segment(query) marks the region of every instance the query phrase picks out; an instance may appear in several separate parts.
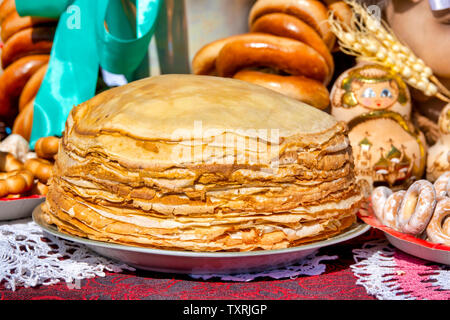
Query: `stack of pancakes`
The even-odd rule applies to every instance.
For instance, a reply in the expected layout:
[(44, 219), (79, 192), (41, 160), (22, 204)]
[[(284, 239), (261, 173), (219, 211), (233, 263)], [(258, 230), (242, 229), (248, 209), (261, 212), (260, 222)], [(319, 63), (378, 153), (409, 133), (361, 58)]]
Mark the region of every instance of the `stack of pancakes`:
[(98, 240), (153, 248), (202, 251), (241, 251), (285, 248), (334, 236), (352, 225), (363, 196), (355, 180), (351, 150), (344, 125), (322, 111), (267, 89), (243, 81), (216, 77), (187, 75), (165, 75), (146, 79), (106, 91), (73, 109), (67, 121), (43, 212), (48, 223), (57, 225), (62, 232)]

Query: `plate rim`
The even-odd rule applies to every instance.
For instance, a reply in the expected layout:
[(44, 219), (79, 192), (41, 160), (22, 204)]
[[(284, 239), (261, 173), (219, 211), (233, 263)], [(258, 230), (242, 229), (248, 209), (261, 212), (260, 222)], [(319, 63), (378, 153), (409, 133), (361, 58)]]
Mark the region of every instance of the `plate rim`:
[(45, 196), (43, 195), (29, 195), (31, 196), (27, 196), (18, 198), (0, 198), (0, 205), (3, 202), (17, 201), (21, 200), (38, 199), (45, 198)]
[(317, 249), (346, 241), (363, 234), (369, 230), (371, 226), (362, 221), (355, 222), (347, 231), (328, 239), (312, 243), (289, 248), (269, 250), (264, 250), (237, 252), (210, 252), (186, 251), (159, 249), (124, 245), (120, 244), (89, 239), (63, 233), (58, 230), (53, 226), (47, 224), (37, 215), (42, 214), (41, 203), (33, 209), (32, 216), (32, 220), (45, 231), (60, 238), (89, 246), (93, 246), (126, 251), (132, 251), (142, 253), (169, 256), (173, 256), (195, 258), (238, 258), (249, 257), (266, 256), (281, 254), (285, 254), (299, 251)]
[(385, 235), (386, 235), (386, 239), (389, 236), (403, 242), (421, 249), (425, 250), (429, 250), (442, 253), (450, 254), (450, 250), (447, 250), (439, 248), (435, 248), (428, 246), (423, 245), (423, 244), (411, 241), (407, 239), (402, 238), (390, 232), (383, 230), (382, 230)]
[[(13, 199), (9, 198), (5, 200), (6, 199), (0, 199), (0, 223), (6, 223), (17, 220), (30, 218), (32, 215), (33, 207), (40, 205), (41, 203), (45, 201), (45, 197), (38, 195), (34, 195), (32, 196)], [(6, 215), (3, 210), (8, 211)]]
[(450, 265), (449, 259), (450, 255), (450, 251), (448, 251), (432, 248), (427, 247), (398, 237), (388, 232), (384, 232), (386, 237), (390, 244), (397, 249), (417, 258), (431, 262), (437, 263), (439, 264)]

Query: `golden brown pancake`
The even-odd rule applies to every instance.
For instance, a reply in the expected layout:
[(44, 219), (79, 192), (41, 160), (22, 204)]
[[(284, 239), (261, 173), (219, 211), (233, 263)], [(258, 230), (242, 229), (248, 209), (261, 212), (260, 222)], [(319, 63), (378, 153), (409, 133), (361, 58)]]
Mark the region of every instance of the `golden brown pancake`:
[(98, 240), (140, 246), (178, 250), (211, 251), (241, 251), (285, 248), (332, 237), (348, 228), (353, 222), (363, 196), (354, 176), (352, 156), (346, 126), (320, 110), (267, 89), (238, 80), (205, 76), (183, 75), (164, 75), (138, 81), (106, 91), (73, 109), (68, 119), (55, 164), (47, 198), (42, 210), (47, 221), (58, 226), (62, 232)]

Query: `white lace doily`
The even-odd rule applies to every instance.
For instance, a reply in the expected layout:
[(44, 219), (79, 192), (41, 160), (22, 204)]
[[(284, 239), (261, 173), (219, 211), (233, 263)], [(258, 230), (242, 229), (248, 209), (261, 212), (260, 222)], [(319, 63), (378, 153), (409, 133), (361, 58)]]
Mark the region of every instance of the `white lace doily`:
[[(29, 219), (25, 219), (6, 223), (0, 223), (0, 284), (4, 284), (7, 289), (15, 290), (18, 286), (31, 287), (39, 285), (49, 285), (64, 281), (70, 286), (80, 282), (80, 280), (100, 276), (105, 276), (105, 271), (118, 272), (135, 269), (124, 264), (112, 261), (106, 258), (99, 256), (82, 245), (61, 239), (43, 232), (41, 228)], [(323, 260), (336, 260), (338, 256), (318, 256), (316, 252), (290, 266), (271, 270), (263, 272), (233, 275), (191, 275), (197, 279), (206, 279), (217, 277), (229, 281), (249, 281), (262, 277), (270, 277), (275, 279), (288, 278), (294, 278), (301, 275), (318, 275), (323, 273), (326, 267)]]
[(267, 277), (275, 279), (282, 279), (289, 278), (293, 279), (301, 275), (305, 275), (310, 276), (319, 275), (325, 272), (327, 266), (321, 262), (325, 260), (333, 260), (338, 259), (338, 256), (327, 256), (323, 255), (317, 256), (317, 250), (315, 252), (293, 264), (288, 266), (258, 272), (224, 275), (217, 274), (199, 275), (189, 275), (195, 279), (200, 279), (207, 280), (213, 278), (218, 278), (224, 281), (230, 281), (247, 282), (263, 277)]
[(7, 289), (14, 290), (19, 286), (32, 287), (39, 285), (49, 285), (64, 281), (69, 285), (75, 284), (81, 280), (105, 275), (105, 271), (118, 272), (135, 269), (124, 264), (112, 261), (97, 255), (85, 247), (44, 233), (41, 228), (29, 219), (0, 223), (0, 283), (4, 284)]
[(353, 250), (355, 264), (351, 266), (352, 271), (358, 279), (357, 284), (364, 286), (368, 293), (380, 299), (387, 300), (450, 300), (450, 267), (443, 265), (428, 262), (424, 260), (414, 257), (394, 248), (384, 239), (370, 241), (364, 244), (362, 248)]

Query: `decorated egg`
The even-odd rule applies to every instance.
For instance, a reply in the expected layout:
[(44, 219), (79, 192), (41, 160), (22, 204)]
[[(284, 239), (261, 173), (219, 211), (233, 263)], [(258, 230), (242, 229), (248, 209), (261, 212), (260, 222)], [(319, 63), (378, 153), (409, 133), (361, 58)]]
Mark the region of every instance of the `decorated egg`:
[(405, 187), (422, 176), (425, 169), (426, 159), (426, 147), (424, 135), (416, 129), (410, 120), (411, 110), (411, 100), (408, 88), (399, 75), (380, 65), (370, 63), (363, 63), (346, 71), (338, 77), (331, 91), (331, 112), (338, 120), (347, 122), (349, 129), (349, 138), (352, 146), (356, 172), (359, 178), (368, 182), (370, 186), (379, 185), (387, 185), (391, 187)]

